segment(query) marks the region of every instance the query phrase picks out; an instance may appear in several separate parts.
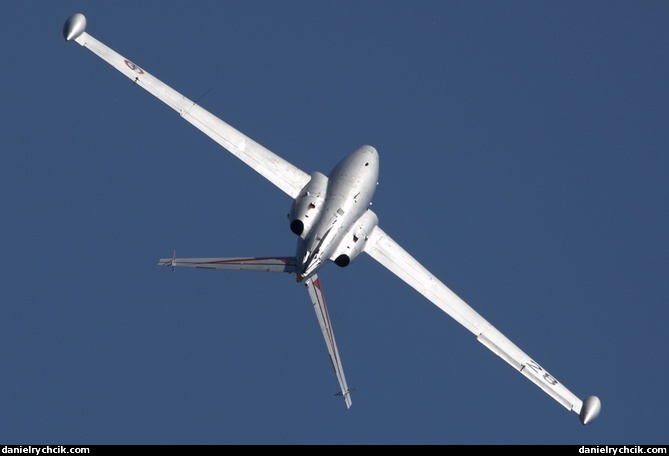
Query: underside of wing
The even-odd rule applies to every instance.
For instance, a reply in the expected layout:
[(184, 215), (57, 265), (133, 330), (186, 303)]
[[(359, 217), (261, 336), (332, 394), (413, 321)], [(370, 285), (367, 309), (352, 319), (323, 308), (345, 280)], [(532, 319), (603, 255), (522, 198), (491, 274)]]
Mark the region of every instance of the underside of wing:
[(147, 91), (176, 111), (185, 119), (294, 199), (309, 180), (310, 176), (201, 107), (152, 75), (145, 70), (85, 32), (87, 19), (79, 13), (70, 17), (66, 22), (63, 31), (66, 41), (74, 41), (88, 49)]
[(158, 263), (159, 266), (182, 267), (186, 267), (208, 269), (217, 269), (240, 270), (268, 272), (276, 272), (295, 273), (296, 269), (296, 257), (246, 257), (224, 258), (161, 258)]
[(338, 394), (344, 397), (347, 408), (351, 408), (352, 402), (350, 394), (352, 390), (348, 388), (345, 377), (341, 361), (336, 344), (328, 311), (322, 291), (320, 281), (316, 273), (304, 281), (316, 313), (317, 318), (326, 343), (331, 362), (338, 380), (341, 390)]
[(566, 408), (579, 414), (582, 423), (586, 424), (596, 418), (601, 408), (600, 400), (593, 395), (584, 402), (576, 396), (513, 343), (425, 268), (380, 228), (376, 226), (372, 232), (365, 247), (365, 251), (372, 257), (473, 333), (481, 343), (503, 359)]

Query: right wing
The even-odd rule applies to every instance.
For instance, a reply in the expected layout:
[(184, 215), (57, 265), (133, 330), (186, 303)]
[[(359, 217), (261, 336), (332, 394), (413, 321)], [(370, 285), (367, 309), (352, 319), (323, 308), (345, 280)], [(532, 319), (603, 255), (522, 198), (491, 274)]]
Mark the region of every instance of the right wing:
[(85, 32), (86, 20), (84, 14), (78, 13), (69, 18), (64, 25), (63, 33), (67, 41), (75, 41), (88, 49), (111, 65), (123, 74), (180, 114), (186, 120), (226, 149), (294, 199), (310, 179), (309, 175), (226, 123), (150, 74), (146, 71)]
[(304, 281), (308, 291), (325, 340), (331, 361), (341, 389), (341, 391), (336, 394), (344, 397), (347, 408), (350, 408), (352, 404), (350, 393), (354, 390), (348, 388), (335, 340), (329, 315), (318, 276), (315, 274)]
[(566, 408), (578, 414), (584, 425), (598, 417), (602, 405), (596, 396), (591, 396), (584, 402), (576, 396), (493, 326), (424, 267), (389, 236), (377, 225), (372, 231), (365, 246), (365, 252), (407, 283), (474, 334), (481, 343), (503, 359)]

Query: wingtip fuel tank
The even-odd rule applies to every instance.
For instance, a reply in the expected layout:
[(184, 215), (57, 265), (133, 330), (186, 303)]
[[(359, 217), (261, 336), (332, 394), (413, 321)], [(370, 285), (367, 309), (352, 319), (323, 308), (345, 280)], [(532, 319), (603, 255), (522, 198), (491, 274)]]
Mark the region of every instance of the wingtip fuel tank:
[(85, 31), (87, 23), (86, 22), (86, 17), (81, 13), (76, 13), (69, 17), (66, 21), (63, 27), (63, 35), (66, 41), (71, 41), (77, 38)]
[(582, 408), (579, 414), (579, 418), (584, 425), (589, 423), (595, 420), (598, 416), (601, 410), (601, 402), (599, 398), (595, 396), (589, 396), (583, 403)]

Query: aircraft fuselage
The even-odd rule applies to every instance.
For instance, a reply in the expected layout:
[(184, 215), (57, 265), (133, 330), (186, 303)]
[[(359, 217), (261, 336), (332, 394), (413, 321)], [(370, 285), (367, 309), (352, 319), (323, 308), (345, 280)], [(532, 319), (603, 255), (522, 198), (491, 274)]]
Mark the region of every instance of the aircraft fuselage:
[[(378, 182), (379, 166), (379, 158), (376, 149), (371, 146), (362, 146), (347, 156), (335, 166), (325, 179), (321, 173), (313, 173), (310, 181), (293, 203), (291, 228), (298, 236), (296, 255), (298, 262), (298, 281), (309, 277), (329, 261), (333, 261), (340, 266), (347, 266), (361, 251), (365, 241), (366, 236), (376, 223), (376, 217), (369, 209)], [(305, 228), (301, 230), (295, 226)]]

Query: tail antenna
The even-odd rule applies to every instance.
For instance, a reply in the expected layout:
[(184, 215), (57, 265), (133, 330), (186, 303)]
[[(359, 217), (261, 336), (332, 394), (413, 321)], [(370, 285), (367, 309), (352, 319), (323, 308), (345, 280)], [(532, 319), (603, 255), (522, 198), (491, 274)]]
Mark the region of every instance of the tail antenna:
[(173, 255), (171, 263), (172, 271), (174, 275), (176, 268), (176, 252), (177, 251), (173, 250)]

